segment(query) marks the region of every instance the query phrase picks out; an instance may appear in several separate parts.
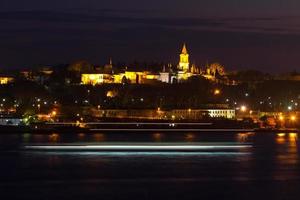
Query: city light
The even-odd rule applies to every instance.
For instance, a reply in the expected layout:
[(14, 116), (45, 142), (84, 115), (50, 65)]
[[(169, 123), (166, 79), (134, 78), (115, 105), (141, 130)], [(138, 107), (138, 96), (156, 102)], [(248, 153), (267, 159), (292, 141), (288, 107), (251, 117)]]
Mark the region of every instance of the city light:
[(280, 137), (285, 137), (285, 133), (278, 133), (277, 136)]
[(285, 119), (283, 115), (280, 115), (279, 118), (280, 121), (284, 121), (284, 119)]
[(51, 115), (54, 117), (58, 114), (57, 113), (56, 111), (52, 111)]
[(247, 111), (247, 107), (244, 105), (243, 104), (240, 108), (240, 109), (242, 112), (246, 112)]
[(218, 89), (215, 89), (214, 91), (214, 95), (218, 95), (222, 92)]
[(290, 117), (291, 121), (296, 121), (296, 117), (297, 116), (293, 115)]

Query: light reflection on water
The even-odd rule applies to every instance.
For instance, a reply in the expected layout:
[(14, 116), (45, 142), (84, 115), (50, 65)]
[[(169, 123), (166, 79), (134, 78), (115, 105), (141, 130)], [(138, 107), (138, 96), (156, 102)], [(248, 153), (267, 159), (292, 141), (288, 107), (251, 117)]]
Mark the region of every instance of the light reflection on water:
[(60, 136), (60, 135), (56, 133), (52, 133), (54, 134), (49, 135), (49, 142), (51, 143), (55, 143), (59, 142)]
[(105, 141), (105, 135), (104, 134), (96, 133), (97, 134), (93, 134), (93, 139), (97, 142), (101, 142)]
[[(139, 134), (123, 133), (112, 134), (102, 133), (87, 133), (65, 134), (54, 133), (50, 134), (22, 134), (22, 143), (53, 143), (76, 142), (107, 142), (114, 141), (119, 142), (128, 141), (132, 141), (163, 142), (173, 142), (171, 141), (178, 142), (176, 141), (184, 142), (188, 142), (213, 141), (218, 138), (218, 136), (208, 135), (208, 134), (204, 136), (198, 133), (186, 133), (168, 134), (162, 133), (156, 132), (158, 133), (149, 133), (145, 134), (143, 133)], [(235, 139), (230, 137), (226, 138), (227, 141), (245, 143), (250, 142), (255, 133), (240, 133), (238, 134), (233, 134), (236, 136)], [(223, 136), (218, 140), (223, 141), (221, 140), (225, 138)]]
[(254, 133), (250, 132), (248, 133), (238, 133), (236, 138), (237, 140), (237, 142), (241, 142), (241, 143), (249, 141), (249, 138), (254, 136)]
[[(190, 145), (197, 143), (209, 145), (215, 144), (219, 145), (226, 144), (235, 145), (240, 144), (244, 145), (251, 144), (253, 148), (219, 149), (209, 149), (193, 152), (172, 152), (145, 151), (141, 152), (133, 151), (112, 151), (108, 152), (98, 151), (77, 151), (73, 150), (65, 151), (56, 150), (48, 151), (38, 150), (34, 151), (14, 150), (14, 152), (2, 152), (0, 169), (0, 176), (5, 177), (9, 182), (18, 181), (22, 183), (27, 180), (49, 180), (54, 182), (60, 179), (66, 186), (65, 181), (72, 183), (89, 180), (111, 180), (110, 185), (118, 191), (121, 184), (114, 185), (115, 180), (125, 179), (134, 182), (138, 180), (156, 180), (167, 180), (174, 179), (176, 184), (182, 184), (178, 191), (185, 186), (180, 180), (201, 180), (203, 184), (201, 188), (210, 182), (214, 191), (215, 187), (219, 186), (220, 190), (229, 186), (233, 188), (232, 192), (235, 193), (246, 188), (256, 189), (268, 185), (270, 191), (279, 191), (278, 181), (284, 185), (289, 181), (293, 181), (291, 185), (298, 181), (294, 188), (300, 188), (299, 134), (295, 133), (230, 133), (175, 133), (140, 133), (136, 134), (116, 133), (112, 134), (100, 133), (70, 134), (28, 134), (3, 136), (0, 141), (1, 145), (9, 141), (15, 141), (19, 139), (19, 145), (58, 145), (66, 143), (73, 145), (82, 144), (89, 144), (100, 145), (114, 143), (146, 143), (156, 145), (160, 143), (182, 143)], [(157, 181), (156, 186), (163, 189), (167, 184), (161, 184)], [(249, 185), (241, 185), (240, 180), (249, 181)], [(136, 184), (134, 190), (142, 185)], [(99, 190), (100, 186), (95, 188), (95, 192)], [(191, 186), (200, 187), (196, 183)], [(285, 190), (286, 194), (291, 190)], [(39, 187), (39, 183), (34, 186)], [(271, 187), (273, 182), (275, 186)], [(255, 183), (263, 183), (258, 185)]]
[(280, 178), (284, 180), (286, 179), (290, 179), (299, 177), (299, 173), (292, 170), (286, 170), (288, 169), (292, 169), (297, 170), (299, 165), (298, 140), (298, 134), (296, 133), (278, 133), (276, 136), (276, 142), (277, 146), (275, 160), (275, 170), (281, 172), (279, 173), (274, 173), (274, 177), (275, 179)]
[[(130, 190), (134, 194), (139, 191), (138, 195), (127, 199), (177, 199), (191, 193), (199, 195), (209, 191), (213, 194), (220, 193), (218, 197), (203, 196), (193, 199), (244, 199), (250, 195), (252, 199), (294, 199), (300, 199), (300, 180), (299, 133), (206, 133), (163, 133), (157, 132), (155, 133), (115, 133), (111, 134), (103, 133), (67, 134), (9, 134), (0, 136), (0, 147), (10, 144), (14, 146), (7, 149), (3, 148), (0, 158), (0, 176), (3, 183), (0, 187), (9, 184), (10, 194), (18, 195), (18, 199), (31, 199), (31, 195), (36, 195), (36, 191), (41, 190), (39, 198), (50, 197), (47, 199), (65, 199), (62, 195), (72, 198), (78, 194), (87, 194), (81, 199), (88, 199), (88, 197), (102, 198), (119, 194), (118, 198), (112, 199), (124, 199)], [(135, 152), (129, 151), (120, 152), (86, 151), (62, 151), (58, 150), (48, 151), (25, 151), (17, 147), (28, 145), (60, 145), (66, 143), (73, 145), (82, 144), (90, 144), (97, 145), (110, 144), (113, 142), (122, 144), (135, 143), (146, 143), (154, 145), (170, 143), (179, 143), (191, 145), (197, 143), (209, 145), (244, 145), (251, 144), (252, 148), (220, 149), (209, 149), (193, 152), (165, 152), (151, 151)], [(159, 198), (155, 195), (149, 197), (150, 192), (160, 194), (166, 194), (163, 198)], [(187, 180), (196, 181), (188, 184)], [(93, 181), (100, 183), (95, 185)]]

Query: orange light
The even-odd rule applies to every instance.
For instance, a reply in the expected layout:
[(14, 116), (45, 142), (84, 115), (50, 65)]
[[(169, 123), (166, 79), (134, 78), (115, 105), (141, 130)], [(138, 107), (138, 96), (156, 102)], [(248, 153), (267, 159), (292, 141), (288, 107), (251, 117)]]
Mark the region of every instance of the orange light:
[(298, 134), (296, 133), (289, 133), (289, 137), (292, 138), (297, 138)]
[(292, 117), (290, 118), (292, 121), (296, 121), (296, 116), (292, 115), (294, 116), (290, 116)]
[(218, 95), (222, 92), (218, 89), (215, 89), (214, 91), (214, 95)]
[(279, 118), (280, 121), (284, 121), (284, 116), (280, 115)]
[(280, 137), (285, 137), (285, 133), (278, 133), (277, 136)]
[(243, 113), (244, 112), (247, 110), (247, 107), (243, 105), (243, 106), (240, 107), (240, 109)]

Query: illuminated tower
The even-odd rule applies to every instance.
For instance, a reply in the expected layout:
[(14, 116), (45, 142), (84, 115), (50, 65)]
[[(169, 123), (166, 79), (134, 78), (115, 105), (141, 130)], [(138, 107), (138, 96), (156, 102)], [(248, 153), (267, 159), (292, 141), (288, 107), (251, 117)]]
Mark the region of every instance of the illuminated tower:
[(189, 71), (189, 55), (187, 51), (186, 45), (184, 43), (181, 54), (180, 55), (180, 61), (178, 66), (178, 70), (184, 71), (186, 71), (184, 72)]

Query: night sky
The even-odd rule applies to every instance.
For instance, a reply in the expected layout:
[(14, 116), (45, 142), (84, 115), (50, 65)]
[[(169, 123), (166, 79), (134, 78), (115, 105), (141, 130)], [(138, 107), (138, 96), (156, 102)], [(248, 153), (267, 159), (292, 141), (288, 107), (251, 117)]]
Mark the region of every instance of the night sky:
[(0, 0), (0, 66), (7, 68), (25, 67), (66, 63), (84, 59), (96, 64), (105, 64), (111, 56), (115, 62), (120, 61), (129, 62), (136, 61), (149, 61), (177, 62), (179, 52), (183, 42), (186, 42), (191, 55), (191, 62), (202, 65), (208, 62), (219, 62), (229, 69), (257, 69), (275, 73), (300, 69), (300, 0), (294, 0), (154, 0), (148, 1), (142, 0), (14, 0)]

